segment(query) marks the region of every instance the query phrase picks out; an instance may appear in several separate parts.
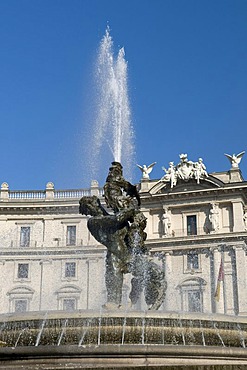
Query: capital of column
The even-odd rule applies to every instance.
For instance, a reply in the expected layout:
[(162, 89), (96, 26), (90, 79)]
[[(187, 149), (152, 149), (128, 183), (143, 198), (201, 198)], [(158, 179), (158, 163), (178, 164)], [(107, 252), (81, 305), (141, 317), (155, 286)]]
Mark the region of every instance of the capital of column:
[(173, 251), (166, 251), (165, 254), (166, 257), (172, 256), (173, 255)]
[(220, 247), (218, 246), (213, 246), (215, 247), (210, 247), (209, 250), (211, 254), (216, 254), (221, 251)]
[(92, 263), (98, 263), (99, 259), (97, 258), (88, 258), (87, 257), (86, 262), (88, 265)]
[(53, 261), (50, 259), (45, 259), (43, 260), (42, 260), (39, 262), (41, 266), (42, 265), (48, 265), (52, 264)]

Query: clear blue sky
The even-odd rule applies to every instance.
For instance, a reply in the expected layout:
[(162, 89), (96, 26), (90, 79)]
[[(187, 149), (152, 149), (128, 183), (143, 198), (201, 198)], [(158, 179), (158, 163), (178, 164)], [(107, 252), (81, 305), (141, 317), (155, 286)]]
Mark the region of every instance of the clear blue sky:
[[(0, 116), (1, 128), (0, 143), (1, 147), (0, 182), (8, 182), (11, 189), (44, 189), (47, 181), (53, 181), (57, 189), (88, 187), (90, 182), (83, 174), (83, 149), (87, 144), (84, 135), (84, 129), (90, 109), (90, 88), (96, 52), (108, 21), (116, 49), (124, 45), (129, 69), (129, 88), (133, 122), (136, 135), (136, 150), (137, 164), (147, 164), (158, 161), (150, 177), (157, 178), (163, 176), (162, 166), (167, 166), (169, 161), (179, 162), (179, 153), (187, 153), (190, 160), (203, 158), (209, 172), (229, 170), (230, 164), (223, 153), (233, 154), (247, 149), (247, 0), (62, 0), (0, 0)], [(247, 178), (247, 152), (240, 165), (243, 175)], [(134, 168), (134, 179), (138, 182), (141, 174), (139, 168)], [(108, 167), (102, 170), (103, 178), (107, 172)]]

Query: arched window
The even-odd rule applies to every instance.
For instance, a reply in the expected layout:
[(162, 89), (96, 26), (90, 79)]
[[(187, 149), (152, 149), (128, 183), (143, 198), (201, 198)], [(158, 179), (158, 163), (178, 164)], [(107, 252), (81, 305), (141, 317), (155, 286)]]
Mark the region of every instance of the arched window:
[(7, 293), (9, 297), (10, 308), (10, 312), (22, 312), (29, 311), (30, 309), (30, 303), (32, 299), (34, 292), (34, 290), (28, 287), (23, 286), (19, 286), (14, 288)]
[(202, 278), (195, 278), (191, 279), (191, 278), (183, 281), (177, 288), (179, 289), (181, 298), (181, 307), (182, 311), (191, 312), (203, 312), (203, 293), (205, 289), (206, 283)]
[(77, 309), (78, 309), (78, 301), (80, 297), (81, 291), (81, 289), (74, 285), (67, 285), (60, 288), (60, 289), (56, 291), (58, 303), (58, 310), (73, 311)]

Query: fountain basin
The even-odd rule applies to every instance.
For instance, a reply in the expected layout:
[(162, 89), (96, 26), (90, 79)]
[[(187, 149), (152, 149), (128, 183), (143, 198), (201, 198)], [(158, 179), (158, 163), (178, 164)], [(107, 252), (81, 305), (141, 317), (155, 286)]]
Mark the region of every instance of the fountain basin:
[(180, 314), (172, 312), (149, 311), (144, 312), (117, 310), (119, 311), (85, 311), (67, 312), (61, 311), (39, 312), (32, 312), (20, 314), (10, 314), (0, 316), (0, 339), (5, 346), (0, 347), (0, 368), (4, 368), (8, 365), (15, 369), (23, 368), (28, 369), (90, 368), (139, 368), (147, 366), (157, 369), (161, 366), (197, 366), (229, 365), (247, 366), (247, 352), (245, 347), (247, 342), (247, 317), (242, 317), (219, 315), (209, 315), (196, 313)]
[(7, 347), (34, 346), (45, 346), (76, 345), (81, 346), (104, 345), (123, 345), (127, 344), (144, 345), (152, 344), (159, 345), (191, 345), (233, 347), (244, 348), (247, 343), (247, 318), (239, 316), (218, 315), (193, 313), (182, 314), (171, 312), (149, 311), (143, 312), (118, 310), (101, 312), (80, 310), (73, 312), (58, 311), (40, 312), (32, 312), (17, 314), (0, 315), (0, 341)]

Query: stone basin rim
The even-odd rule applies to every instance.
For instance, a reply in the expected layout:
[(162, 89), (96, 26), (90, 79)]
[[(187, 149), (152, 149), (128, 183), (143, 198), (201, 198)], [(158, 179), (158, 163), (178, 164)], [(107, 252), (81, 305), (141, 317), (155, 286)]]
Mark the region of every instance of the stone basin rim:
[(117, 310), (79, 310), (71, 312), (63, 311), (32, 311), (21, 313), (9, 313), (0, 315), (0, 323), (6, 323), (19, 321), (45, 320), (83, 318), (87, 319), (107, 318), (111, 318), (156, 319), (184, 320), (215, 321), (226, 323), (247, 324), (247, 316), (240, 316), (220, 314), (194, 313), (180, 313), (169, 311), (171, 312), (151, 311), (129, 311), (121, 309)]
[(0, 348), (0, 363), (8, 359), (12, 360), (19, 359), (51, 358), (88, 358), (110, 357), (114, 358), (120, 356), (126, 357), (139, 356), (152, 357), (161, 356), (165, 358), (181, 358), (205, 359), (234, 361), (239, 360), (243, 363), (247, 363), (247, 352), (245, 348), (230, 348), (226, 347), (193, 345), (189, 346), (177, 345), (162, 345), (158, 344), (152, 345), (148, 344), (140, 345), (133, 344), (119, 345), (121, 344), (109, 345), (104, 344), (99, 346), (95, 345), (89, 346), (68, 345), (54, 346), (46, 346), (30, 347), (26, 346), (13, 348), (9, 347), (4, 347)]

